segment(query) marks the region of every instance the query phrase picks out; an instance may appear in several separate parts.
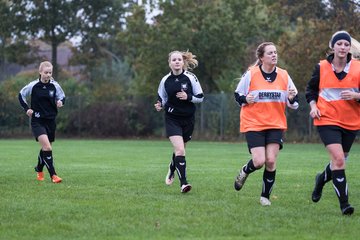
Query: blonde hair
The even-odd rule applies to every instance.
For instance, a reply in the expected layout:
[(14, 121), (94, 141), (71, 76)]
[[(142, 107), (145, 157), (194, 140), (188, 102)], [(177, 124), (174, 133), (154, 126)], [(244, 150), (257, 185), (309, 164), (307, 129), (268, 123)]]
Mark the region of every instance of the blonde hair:
[(44, 61), (40, 63), (39, 68), (39, 72), (40, 72), (44, 69), (42, 68), (49, 67), (53, 68), (53, 66), (51, 62), (48, 61)]
[(352, 42), (350, 50), (350, 54), (351, 53), (353, 58), (360, 60), (360, 44), (356, 39), (352, 38), (351, 37), (351, 42)]
[(184, 70), (191, 70), (197, 67), (198, 65), (198, 60), (196, 59), (196, 55), (192, 54), (189, 50), (180, 52), (182, 51), (175, 50), (175, 51), (170, 52), (168, 56), (169, 56), (168, 60), (170, 63), (172, 54), (177, 53), (181, 54), (184, 62)]
[(257, 60), (256, 61), (253, 65), (253, 66), (257, 66), (263, 63), (261, 61), (260, 58), (262, 58), (264, 55), (265, 51), (265, 47), (269, 46), (272, 45), (270, 46), (274, 46), (276, 45), (272, 42), (264, 42), (262, 43), (257, 47), (255, 57), (256, 55)]

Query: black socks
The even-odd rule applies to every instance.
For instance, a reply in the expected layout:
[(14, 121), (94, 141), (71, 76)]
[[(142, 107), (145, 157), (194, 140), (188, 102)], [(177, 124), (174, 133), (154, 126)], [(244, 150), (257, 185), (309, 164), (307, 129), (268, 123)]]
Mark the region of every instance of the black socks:
[(52, 151), (42, 151), (42, 154), (44, 163), (48, 170), (51, 177), (56, 174), (53, 163)]
[(346, 207), (348, 204), (348, 190), (346, 178), (344, 169), (340, 169), (342, 170), (336, 170), (332, 171), (332, 175), (333, 183), (334, 188), (339, 200), (340, 206), (342, 208)]
[(259, 169), (260, 168), (255, 168), (254, 163), (253, 165), (253, 161), (251, 158), (248, 163), (243, 167), (243, 171), (247, 174), (249, 174)]
[(272, 193), (273, 186), (275, 182), (276, 170), (272, 172), (269, 171), (265, 169), (263, 175), (263, 183), (261, 196), (266, 198), (269, 199), (270, 197), (271, 191)]
[(186, 163), (185, 156), (175, 156), (174, 161), (175, 165), (179, 178), (180, 182), (180, 186), (187, 184), (186, 175)]
[(173, 153), (171, 162), (170, 163), (169, 167), (171, 172), (175, 172), (175, 170), (176, 170), (174, 161), (175, 157), (175, 153)]
[(323, 172), (320, 174), (319, 183), (320, 184), (323, 186), (328, 182), (331, 180), (332, 180), (332, 172), (330, 166), (330, 162), (325, 168)]
[(36, 167), (35, 166), (35, 171), (38, 172), (42, 172), (43, 170), (43, 168), (45, 164), (43, 160), (43, 152), (41, 148), (38, 156), (38, 163)]

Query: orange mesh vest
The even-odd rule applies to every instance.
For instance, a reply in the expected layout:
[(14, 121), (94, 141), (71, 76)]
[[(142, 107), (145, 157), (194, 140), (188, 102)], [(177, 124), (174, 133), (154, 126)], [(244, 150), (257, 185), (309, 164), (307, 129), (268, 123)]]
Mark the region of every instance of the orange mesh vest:
[(287, 98), (288, 79), (288, 75), (287, 71), (277, 67), (277, 78), (272, 82), (266, 81), (263, 76), (259, 67), (255, 66), (250, 68), (251, 78), (249, 89), (249, 94), (255, 95), (255, 103), (242, 106), (240, 113), (240, 132), (256, 131), (260, 131), (268, 129), (280, 129), (287, 130), (287, 123), (285, 114), (285, 110)]
[(349, 90), (359, 92), (360, 84), (360, 62), (352, 59), (349, 71), (344, 79), (340, 80), (336, 77), (331, 65), (327, 60), (322, 60), (320, 63), (320, 72), (319, 95), (317, 106), (320, 111), (321, 115), (320, 119), (314, 119), (314, 125), (318, 126), (325, 125), (335, 125), (350, 130), (356, 130), (360, 129), (360, 108), (359, 103), (355, 100), (342, 100), (340, 96), (342, 90)]

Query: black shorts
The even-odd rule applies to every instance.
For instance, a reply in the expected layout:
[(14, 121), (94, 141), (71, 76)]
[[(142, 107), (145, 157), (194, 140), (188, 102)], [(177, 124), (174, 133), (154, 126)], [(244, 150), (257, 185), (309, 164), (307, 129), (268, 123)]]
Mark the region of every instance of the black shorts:
[(32, 118), (31, 120), (31, 124), (32, 132), (37, 142), (39, 136), (45, 134), (47, 135), (50, 142), (54, 142), (55, 140), (55, 136), (56, 124), (55, 119), (42, 119)]
[(349, 152), (358, 132), (357, 130), (349, 130), (342, 128), (338, 126), (328, 125), (324, 125), (326, 126), (317, 126), (317, 129), (321, 139), (325, 146), (337, 143), (337, 144), (341, 144), (344, 152)]
[(191, 140), (192, 135), (194, 128), (195, 119), (194, 116), (188, 117), (176, 117), (172, 116), (169, 114), (165, 114), (165, 123), (166, 133), (167, 137), (174, 136), (182, 136), (185, 143)]
[(277, 129), (268, 129), (270, 130), (256, 131), (250, 131), (245, 133), (245, 135), (247, 142), (249, 151), (251, 154), (251, 149), (255, 147), (264, 147), (268, 144), (272, 143), (276, 143), (279, 144), (280, 151), (283, 147), (283, 130)]

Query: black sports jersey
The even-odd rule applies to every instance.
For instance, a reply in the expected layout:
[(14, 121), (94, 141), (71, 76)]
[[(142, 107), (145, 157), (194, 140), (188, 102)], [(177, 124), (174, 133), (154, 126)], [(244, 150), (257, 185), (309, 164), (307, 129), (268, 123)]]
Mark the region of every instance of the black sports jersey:
[[(19, 101), (24, 110), (26, 111), (31, 108), (34, 112), (32, 118), (50, 119), (55, 119), (58, 111), (56, 103), (59, 99), (65, 104), (65, 95), (61, 87), (56, 81), (52, 79), (47, 83), (43, 83), (38, 79), (33, 81), (28, 84), (23, 88), (21, 90), (18, 96)], [(26, 98), (30, 96), (31, 98), (31, 107), (27, 104)]]
[[(192, 116), (195, 112), (195, 107), (194, 103), (198, 103), (202, 102), (204, 97), (202, 89), (200, 84), (196, 76), (192, 73), (188, 71), (183, 71), (180, 75), (175, 75), (171, 72), (162, 78), (158, 90), (158, 98), (167, 114), (170, 114), (176, 116)], [(182, 91), (182, 90), (186, 92), (187, 96), (188, 96), (187, 101), (181, 100), (176, 97), (176, 93)]]

